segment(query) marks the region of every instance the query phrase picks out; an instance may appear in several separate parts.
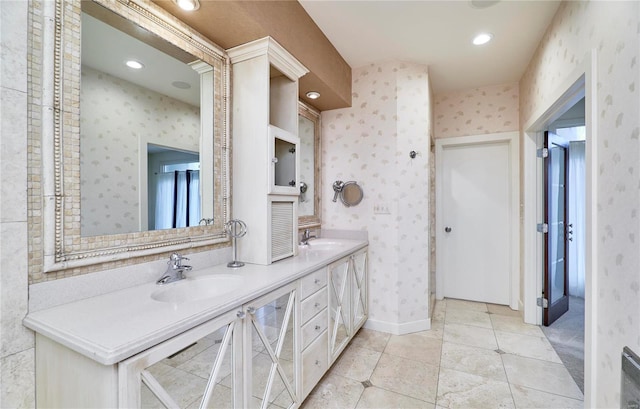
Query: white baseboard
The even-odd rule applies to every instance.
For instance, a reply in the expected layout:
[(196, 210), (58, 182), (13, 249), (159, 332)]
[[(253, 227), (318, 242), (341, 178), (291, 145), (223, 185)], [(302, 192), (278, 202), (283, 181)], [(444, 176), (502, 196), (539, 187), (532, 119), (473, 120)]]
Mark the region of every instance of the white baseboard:
[(427, 319), (403, 323), (396, 323), (376, 320), (370, 318), (365, 323), (363, 327), (369, 329), (382, 332), (390, 333), (396, 335), (402, 335), (422, 331), (431, 329), (431, 318)]

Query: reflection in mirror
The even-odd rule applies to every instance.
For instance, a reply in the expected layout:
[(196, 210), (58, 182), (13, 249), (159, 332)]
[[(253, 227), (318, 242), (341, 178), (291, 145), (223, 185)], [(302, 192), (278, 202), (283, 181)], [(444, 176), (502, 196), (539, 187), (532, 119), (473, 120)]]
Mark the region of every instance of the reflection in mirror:
[(299, 102), (299, 123), (298, 134), (300, 141), (299, 152), (300, 168), (300, 190), (298, 210), (299, 218), (299, 228), (302, 229), (312, 227), (316, 227), (320, 225), (320, 175), (319, 171), (320, 167), (320, 114), (312, 108), (302, 102)]
[(147, 145), (148, 169), (148, 222), (142, 222), (151, 230), (185, 227), (198, 225), (201, 219), (200, 193), (199, 178), (200, 171), (199, 152), (182, 151), (170, 148), (149, 144)]
[[(81, 236), (92, 236), (191, 226), (199, 225), (201, 211), (199, 176), (191, 171), (176, 174), (173, 181), (165, 171), (146, 172), (145, 159), (150, 141), (169, 148), (184, 146), (198, 154), (201, 133), (200, 102), (200, 75), (189, 65), (83, 12), (82, 17), (82, 58), (80, 104), (81, 214)], [(197, 58), (180, 51), (178, 56), (195, 62)], [(140, 64), (135, 69), (128, 66), (131, 60)], [(151, 192), (163, 194), (163, 198), (150, 196)]]
[[(35, 195), (42, 195), (45, 204), (42, 216), (44, 272), (63, 271), (62, 275), (76, 275), (95, 270), (95, 265), (117, 261), (122, 266), (165, 257), (159, 253), (187, 249), (204, 249), (229, 243), (223, 227), (228, 215), (228, 117), (229, 61), (223, 50), (152, 2), (137, 0), (126, 1), (98, 0), (75, 2), (55, 0), (55, 19), (47, 33), (54, 38), (42, 45), (42, 66), (51, 67), (51, 100), (50, 115), (42, 117), (42, 128), (52, 130), (41, 134), (43, 150), (33, 153), (34, 163), (42, 163), (42, 188), (37, 188)], [(185, 200), (169, 205), (172, 214), (186, 214), (170, 222), (156, 220), (159, 183), (154, 174), (171, 172), (171, 166), (149, 171), (149, 164), (159, 146), (169, 155), (168, 150), (198, 155), (182, 162), (179, 169), (174, 169), (174, 185), (182, 185), (182, 179), (189, 179), (190, 189), (184, 190)], [(141, 70), (126, 67), (123, 63), (130, 59), (136, 60)], [(158, 67), (169, 68), (170, 77), (158, 75)], [(110, 37), (104, 31), (116, 31), (119, 41)], [(130, 46), (136, 42), (154, 46), (143, 48)], [(191, 205), (200, 202), (199, 210)]]

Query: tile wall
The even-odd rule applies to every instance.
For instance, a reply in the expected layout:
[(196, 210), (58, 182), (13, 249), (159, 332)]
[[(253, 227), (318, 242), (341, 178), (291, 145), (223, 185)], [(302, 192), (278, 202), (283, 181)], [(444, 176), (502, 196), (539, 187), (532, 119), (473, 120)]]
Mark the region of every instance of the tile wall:
[(1, 49), (0, 72), (0, 163), (0, 257), (0, 408), (34, 407), (34, 341), (32, 333), (22, 326), (22, 318), (27, 314), (28, 302), (27, 187), (26, 171), (27, 155), (27, 63), (28, 36), (25, 29), (28, 25), (28, 1), (1, 1), (0, 6), (0, 45)]

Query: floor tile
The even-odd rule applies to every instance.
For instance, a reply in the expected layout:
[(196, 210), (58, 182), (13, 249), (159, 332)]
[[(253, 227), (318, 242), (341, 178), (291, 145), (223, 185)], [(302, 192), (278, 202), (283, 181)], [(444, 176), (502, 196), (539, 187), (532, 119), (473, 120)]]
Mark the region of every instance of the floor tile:
[(364, 387), (361, 382), (330, 373), (324, 377), (307, 398), (300, 409), (353, 409), (357, 404), (364, 389)]
[(485, 312), (466, 309), (448, 308), (445, 317), (445, 323), (452, 323), (476, 326), (486, 328), (492, 328), (492, 325), (490, 315)]
[(530, 336), (499, 331), (495, 331), (495, 335), (500, 349), (507, 353), (557, 363), (562, 363), (557, 354), (545, 336)]
[(350, 344), (356, 346), (363, 348), (367, 348), (378, 352), (382, 352), (386, 346), (391, 334), (386, 333), (362, 328), (354, 337)]
[(494, 350), (498, 348), (493, 329), (483, 328), (465, 325), (445, 323), (443, 340), (446, 342), (451, 342), (488, 349)]
[(560, 364), (508, 354), (504, 354), (502, 357), (508, 380), (511, 384), (518, 385), (554, 394), (576, 399), (583, 399), (582, 393), (565, 367)]
[(349, 345), (335, 363), (331, 371), (334, 374), (346, 377), (358, 381), (365, 381), (369, 379), (382, 353), (365, 348), (361, 348), (357, 346)]
[(512, 384), (511, 389), (517, 409), (531, 408), (542, 409), (555, 409), (559, 408), (568, 409), (580, 409), (584, 407), (584, 402), (581, 400), (573, 399), (544, 392)]
[(426, 408), (430, 409), (434, 409), (434, 404), (412, 398), (376, 387), (370, 387), (365, 389), (359, 402), (356, 408), (359, 409), (381, 409), (385, 408), (420, 409)]
[(450, 309), (465, 309), (484, 312), (487, 312), (487, 305), (484, 303), (465, 300), (453, 299), (446, 299), (446, 309), (447, 313)]
[(507, 316), (516, 317), (521, 317), (522, 315), (521, 311), (512, 310), (509, 306), (503, 305), (493, 304), (487, 303), (486, 305), (489, 312), (492, 314)]
[(462, 408), (466, 409), (471, 408), (513, 408), (515, 407), (508, 383), (501, 382), (470, 374), (445, 368), (441, 368), (438, 385), (437, 402), (438, 406), (453, 409)]
[(385, 353), (417, 361), (434, 365), (439, 365), (441, 354), (441, 349), (442, 341), (438, 339), (421, 336), (420, 334), (414, 333), (405, 335), (392, 335), (384, 351)]
[(486, 349), (459, 344), (454, 343), (444, 342), (442, 349), (441, 367), (451, 369), (489, 378), (498, 381), (507, 382), (507, 380), (500, 354), (493, 350)]
[(427, 330), (416, 333), (417, 334), (424, 337), (438, 339), (442, 340), (444, 333), (444, 321), (431, 321), (431, 329)]
[(371, 381), (374, 386), (387, 390), (395, 392), (428, 402), (435, 402), (439, 368), (422, 362), (417, 361), (383, 353), (371, 377)]
[(523, 319), (520, 317), (508, 316), (495, 314), (491, 314), (490, 317), (494, 330), (521, 334), (526, 335), (542, 337), (544, 335), (539, 326), (524, 323)]

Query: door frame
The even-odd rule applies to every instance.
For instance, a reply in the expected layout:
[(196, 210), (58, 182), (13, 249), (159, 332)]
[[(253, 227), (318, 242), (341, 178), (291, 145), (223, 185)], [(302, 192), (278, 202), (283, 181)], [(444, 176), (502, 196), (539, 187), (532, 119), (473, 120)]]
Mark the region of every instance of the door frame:
[[(480, 146), (488, 144), (503, 143), (507, 144), (509, 151), (510, 197), (509, 202), (510, 233), (508, 254), (510, 269), (510, 308), (518, 310), (520, 302), (520, 277), (519, 268), (520, 264), (519, 197), (520, 186), (519, 167), (519, 132), (514, 132), (497, 133), (467, 136), (436, 139), (435, 144), (435, 172), (436, 178), (435, 185), (436, 211), (436, 260), (442, 260), (442, 249), (437, 243), (444, 243), (443, 206), (442, 202), (443, 180), (443, 165), (442, 156), (444, 148), (459, 146)], [(444, 284), (445, 276), (441, 269), (436, 267), (436, 299), (444, 299)]]
[(597, 165), (597, 103), (596, 99), (597, 81), (597, 51), (593, 49), (586, 53), (585, 58), (565, 80), (543, 97), (544, 101), (522, 128), (522, 195), (523, 205), (522, 252), (523, 302), (524, 321), (529, 324), (542, 325), (542, 309), (537, 306), (536, 300), (542, 293), (543, 244), (542, 236), (537, 232), (536, 225), (542, 221), (541, 200), (542, 179), (536, 151), (544, 130), (584, 96), (585, 98), (585, 128), (586, 132), (585, 153), (585, 198), (586, 202), (585, 215), (585, 351), (585, 407), (591, 407), (594, 400), (597, 370), (594, 356), (597, 349), (597, 281), (593, 273), (594, 269), (597, 264), (597, 188), (598, 182)]

